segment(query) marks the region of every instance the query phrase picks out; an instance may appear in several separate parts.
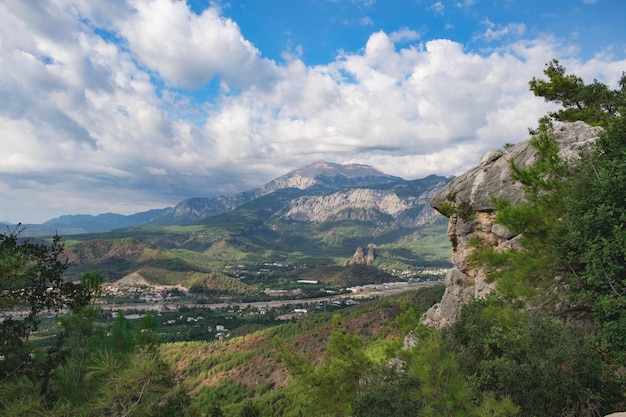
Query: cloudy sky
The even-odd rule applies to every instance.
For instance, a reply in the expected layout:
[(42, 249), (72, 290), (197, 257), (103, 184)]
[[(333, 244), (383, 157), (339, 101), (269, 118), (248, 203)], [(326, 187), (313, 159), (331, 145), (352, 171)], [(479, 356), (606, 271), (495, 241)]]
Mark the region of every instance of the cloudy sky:
[(626, 3), (622, 0), (195, 0), (0, 0), (0, 221), (39, 223), (63, 214), (131, 213), (174, 205), (188, 197), (229, 194), (257, 187), (276, 177), (320, 159), (333, 162), (370, 164), (386, 173), (413, 180), (431, 174), (458, 175), (477, 163), (485, 151), (527, 138), (527, 129), (552, 107), (528, 92), (528, 80), (541, 76), (546, 63), (556, 57), (569, 70), (589, 82), (596, 78), (613, 86), (626, 68)]

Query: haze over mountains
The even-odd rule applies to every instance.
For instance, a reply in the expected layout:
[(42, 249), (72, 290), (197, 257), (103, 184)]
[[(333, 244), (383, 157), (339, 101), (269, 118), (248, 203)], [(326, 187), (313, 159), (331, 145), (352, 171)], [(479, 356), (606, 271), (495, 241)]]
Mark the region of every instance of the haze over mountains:
[[(386, 216), (407, 227), (419, 224), (436, 214), (427, 205), (427, 200), (434, 191), (447, 183), (449, 179), (437, 176), (430, 176), (424, 179), (409, 181), (383, 173), (372, 166), (357, 164), (343, 165), (322, 161), (317, 161), (302, 168), (288, 173), (258, 188), (227, 196), (210, 197), (195, 197), (182, 201), (173, 207), (155, 209), (130, 215), (110, 213), (95, 215), (65, 215), (50, 220), (40, 225), (24, 224), (23, 236), (38, 236), (51, 235), (57, 232), (62, 235), (105, 232), (122, 228), (153, 225), (188, 224), (225, 213), (264, 197), (275, 199), (272, 217), (288, 220), (320, 222), (335, 218), (366, 220), (376, 220)], [(414, 212), (418, 205), (418, 213)]]

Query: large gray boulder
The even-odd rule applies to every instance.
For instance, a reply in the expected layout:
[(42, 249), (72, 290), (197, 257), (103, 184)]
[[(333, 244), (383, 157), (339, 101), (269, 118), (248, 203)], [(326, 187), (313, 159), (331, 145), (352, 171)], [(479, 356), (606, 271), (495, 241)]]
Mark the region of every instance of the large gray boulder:
[[(505, 150), (493, 150), (485, 154), (477, 166), (452, 181), (446, 186), (434, 194), (430, 202), (431, 206), (449, 217), (448, 236), (452, 244), (452, 259), (453, 267), (445, 279), (446, 289), (441, 302), (430, 309), (423, 318), (423, 323), (436, 327), (442, 327), (454, 321), (458, 315), (463, 304), (477, 297), (483, 297), (495, 289), (492, 283), (487, 283), (485, 271), (475, 266), (469, 259), (476, 246), (469, 243), (479, 239), (481, 245), (488, 245), (499, 251), (518, 246), (519, 238), (502, 226), (495, 223), (496, 212), (492, 202), (492, 197), (503, 198), (515, 203), (523, 202), (525, 196), (524, 187), (519, 183), (512, 180), (511, 160), (519, 167), (528, 167), (534, 164), (537, 156), (535, 150), (527, 140)], [(560, 153), (570, 164), (575, 164), (580, 150), (594, 142), (602, 129), (598, 127), (592, 127), (582, 122), (560, 124), (552, 132), (560, 147)], [(445, 208), (452, 206), (458, 208), (459, 214), (448, 212)]]

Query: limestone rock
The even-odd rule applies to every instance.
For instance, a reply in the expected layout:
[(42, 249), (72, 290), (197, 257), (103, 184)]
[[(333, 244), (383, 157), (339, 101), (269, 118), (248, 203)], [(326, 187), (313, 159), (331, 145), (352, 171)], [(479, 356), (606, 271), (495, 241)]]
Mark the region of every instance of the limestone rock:
[(363, 264), (370, 265), (375, 259), (375, 249), (376, 245), (372, 243), (368, 245), (367, 254), (361, 246), (357, 248), (354, 255), (344, 263), (344, 267), (345, 266), (356, 264)]
[[(524, 141), (504, 151), (498, 150), (489, 151), (481, 160), (479, 165), (450, 182), (447, 186), (435, 193), (429, 204), (437, 210), (445, 201), (458, 205), (462, 202), (468, 203), (475, 211), (487, 211), (495, 209), (490, 200), (492, 196), (505, 198), (514, 203), (520, 203), (524, 197), (524, 191), (522, 185), (511, 180), (510, 160), (514, 160), (519, 167), (527, 167), (533, 165), (536, 159), (535, 149), (529, 146), (529, 141)], [(561, 148), (560, 154), (567, 160), (575, 162), (579, 150), (593, 142), (602, 129), (598, 127), (592, 127), (582, 122), (572, 122), (558, 126), (554, 131), (554, 136)]]
[[(494, 289), (493, 284), (486, 283), (486, 273), (471, 262), (469, 257), (478, 245), (489, 245), (497, 251), (519, 246), (519, 238), (503, 226), (495, 223), (496, 212), (491, 197), (504, 198), (515, 204), (524, 201), (525, 195), (523, 186), (511, 179), (512, 170), (509, 165), (512, 159), (518, 167), (531, 167), (536, 159), (536, 152), (527, 140), (505, 150), (494, 150), (485, 154), (477, 166), (452, 181), (434, 194), (430, 202), (431, 206), (449, 217), (448, 236), (452, 244), (452, 262), (454, 266), (445, 279), (446, 289), (441, 302), (430, 309), (423, 318), (423, 323), (436, 327), (441, 327), (453, 322), (458, 315), (463, 304), (476, 297), (483, 297)], [(575, 122), (558, 125), (552, 133), (560, 146), (560, 155), (572, 164), (576, 163), (579, 150), (593, 143), (602, 129), (598, 127), (592, 127), (582, 122)], [(443, 209), (446, 205), (455, 207), (454, 213), (450, 213)]]

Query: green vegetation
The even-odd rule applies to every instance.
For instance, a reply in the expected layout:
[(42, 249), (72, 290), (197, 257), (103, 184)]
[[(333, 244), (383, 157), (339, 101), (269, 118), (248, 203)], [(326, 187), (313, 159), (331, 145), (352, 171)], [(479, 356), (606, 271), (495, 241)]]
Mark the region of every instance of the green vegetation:
[(29, 337), (37, 329), (40, 322), (39, 314), (48, 310), (58, 310), (66, 306), (73, 311), (80, 311), (91, 298), (87, 286), (64, 281), (62, 276), (68, 265), (59, 258), (64, 250), (59, 236), (55, 236), (50, 244), (42, 243), (33, 243), (19, 238), (19, 225), (17, 230), (0, 235), (0, 311), (1, 315), (0, 330), (0, 380), (32, 372), (30, 365), (32, 361)]
[(471, 217), (473, 212), (473, 207), (467, 202), (463, 201), (457, 206), (456, 206), (449, 202), (443, 202), (439, 208), (439, 211), (447, 217), (454, 215), (458, 215), (462, 219), (468, 221), (472, 221)]
[[(68, 264), (62, 259), (63, 247), (58, 236), (54, 236), (51, 243), (34, 243), (19, 239), (19, 230), (0, 235), (0, 270), (1, 274), (0, 309), (2, 316), (0, 336), (0, 414), (8, 416), (41, 415), (51, 416), (158, 415), (181, 415), (180, 408), (173, 406), (185, 401), (186, 394), (173, 388), (172, 374), (156, 352), (155, 322), (149, 317), (145, 317), (137, 328), (120, 315), (118, 320), (106, 327), (98, 325), (99, 308), (93, 303), (103, 281), (103, 277), (95, 273), (85, 274), (79, 284), (63, 281), (62, 276)], [(41, 313), (66, 307), (70, 313), (58, 319), (61, 331), (55, 334), (55, 340), (40, 347), (37, 339), (31, 339), (41, 322)]]
[(537, 96), (542, 97), (547, 101), (561, 104), (563, 108), (556, 112), (550, 113), (550, 117), (562, 122), (582, 120), (591, 125), (607, 126), (613, 117), (619, 114), (626, 105), (626, 74), (622, 74), (619, 84), (620, 90), (612, 90), (605, 84), (601, 83), (596, 80), (591, 84), (586, 85), (580, 77), (572, 74), (566, 74), (566, 70), (557, 60), (553, 60), (545, 66), (544, 74), (548, 77), (548, 80), (534, 78), (529, 82), (531, 91)]
[[(395, 323), (395, 318), (408, 309), (414, 320), (442, 296), (443, 286), (439, 285), (360, 304), (356, 306), (328, 312), (321, 311), (305, 318), (229, 339), (221, 343), (191, 342), (164, 344), (160, 346), (161, 357), (178, 371), (190, 393), (192, 410), (206, 413), (213, 407), (218, 407), (225, 416), (240, 416), (246, 410), (255, 410), (264, 416), (322, 415), (320, 407), (329, 407), (331, 413), (349, 410), (351, 398), (361, 390), (357, 375), (373, 372), (370, 366), (380, 367), (400, 349), (404, 334)], [(333, 393), (334, 403), (324, 400), (334, 384), (343, 385), (342, 395)], [(354, 374), (350, 381), (344, 381), (344, 376)], [(319, 384), (327, 384), (311, 390), (311, 386)], [(291, 368), (295, 374), (290, 376), (287, 368)]]
[[(522, 168), (514, 166), (514, 178), (525, 185), (528, 202), (516, 205), (499, 200), (497, 221), (516, 233), (522, 233), (521, 248), (497, 253), (484, 247), (478, 250), (474, 259), (488, 268), (502, 299), (466, 307), (456, 330), (456, 339), (471, 357), (467, 362), (473, 366), (469, 370), (485, 389), (494, 387), (510, 396), (529, 415), (596, 415), (600, 412), (623, 409), (626, 382), (620, 370), (626, 366), (626, 253), (624, 249), (626, 209), (625, 200), (626, 162), (626, 77), (622, 77), (618, 91), (597, 82), (586, 87), (578, 77), (565, 74), (565, 69), (553, 60), (546, 71), (550, 81), (531, 80), (531, 89), (538, 95), (563, 104), (565, 109), (550, 115), (557, 120), (580, 119), (606, 128), (593, 146), (581, 151), (578, 163), (574, 167), (560, 157), (558, 145), (550, 135), (551, 123), (548, 118), (542, 119), (536, 136), (531, 143), (537, 149), (538, 159), (534, 167)], [(535, 404), (528, 403), (525, 398), (544, 398)], [(472, 341), (474, 332), (484, 335)], [(579, 325), (563, 324), (572, 320)]]
[(476, 301), (464, 307), (461, 317), (450, 329), (451, 350), (457, 353), (461, 370), (481, 392), (494, 392), (499, 397), (508, 397), (523, 410), (523, 415), (534, 416), (551, 416), (558, 415), (579, 416), (596, 415), (600, 408), (601, 396), (606, 394), (601, 359), (595, 351), (592, 337), (575, 324), (565, 323), (553, 317), (536, 312), (527, 312), (510, 303), (494, 297), (487, 300)]
[(622, 110), (621, 115), (613, 119), (592, 150), (584, 155), (572, 179), (566, 183), (567, 192), (563, 200), (564, 214), (555, 231), (555, 240), (562, 256), (562, 262), (568, 270), (569, 295), (574, 301), (589, 306), (594, 320), (600, 328), (600, 336), (610, 346), (621, 353), (622, 360), (626, 360), (626, 273), (626, 205), (624, 199), (626, 192), (626, 114)]

